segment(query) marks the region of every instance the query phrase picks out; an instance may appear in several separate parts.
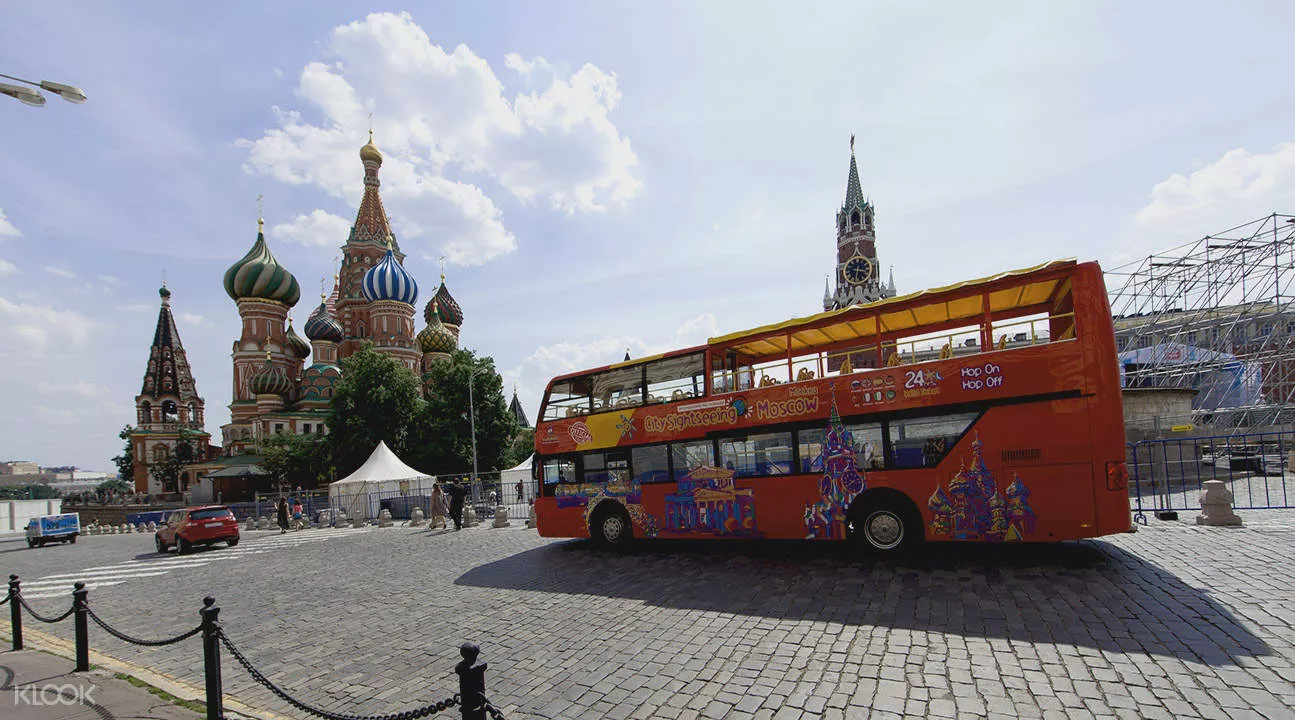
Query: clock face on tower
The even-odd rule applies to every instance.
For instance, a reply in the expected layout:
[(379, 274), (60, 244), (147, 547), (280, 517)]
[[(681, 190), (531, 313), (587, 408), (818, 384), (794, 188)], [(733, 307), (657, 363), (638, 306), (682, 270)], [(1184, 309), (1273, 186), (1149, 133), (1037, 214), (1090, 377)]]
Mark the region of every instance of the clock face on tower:
[(873, 269), (871, 261), (867, 258), (860, 256), (855, 256), (848, 261), (844, 268), (844, 275), (846, 280), (852, 284), (861, 284), (866, 282), (871, 278)]

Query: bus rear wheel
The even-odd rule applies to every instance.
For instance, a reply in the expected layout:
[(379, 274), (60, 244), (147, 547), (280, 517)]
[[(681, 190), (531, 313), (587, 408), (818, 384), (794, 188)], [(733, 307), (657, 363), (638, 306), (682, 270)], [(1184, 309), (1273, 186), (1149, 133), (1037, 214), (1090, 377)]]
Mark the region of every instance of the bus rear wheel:
[(599, 544), (610, 546), (622, 546), (628, 544), (632, 538), (633, 532), (629, 517), (625, 511), (618, 506), (600, 507), (595, 513), (590, 523), (590, 531), (592, 539)]
[(923, 538), (921, 516), (908, 502), (889, 497), (878, 497), (864, 507), (852, 508), (850, 523), (850, 537), (869, 553), (891, 556), (907, 552), (920, 544)]

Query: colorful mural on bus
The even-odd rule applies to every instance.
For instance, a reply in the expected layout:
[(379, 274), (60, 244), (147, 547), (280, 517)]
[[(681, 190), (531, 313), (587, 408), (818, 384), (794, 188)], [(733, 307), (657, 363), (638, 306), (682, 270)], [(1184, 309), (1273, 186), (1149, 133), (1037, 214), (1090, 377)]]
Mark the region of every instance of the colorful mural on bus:
[(982, 444), (977, 434), (972, 443), (971, 467), (962, 466), (945, 487), (938, 485), (928, 501), (928, 508), (932, 515), (929, 525), (932, 534), (960, 540), (1017, 541), (1034, 532), (1037, 520), (1035, 513), (1029, 503), (1030, 491), (1017, 475), (1013, 475), (1013, 482), (1000, 494), (994, 474), (984, 464)]

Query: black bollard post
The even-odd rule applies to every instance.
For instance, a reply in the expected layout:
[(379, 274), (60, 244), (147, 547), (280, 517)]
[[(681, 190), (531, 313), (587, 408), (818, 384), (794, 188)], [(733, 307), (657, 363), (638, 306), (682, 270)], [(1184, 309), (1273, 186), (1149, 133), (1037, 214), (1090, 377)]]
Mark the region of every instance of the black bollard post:
[(76, 652), (76, 672), (89, 672), (89, 667), (87, 590), (84, 582), (75, 582), (74, 587), (74, 617)]
[(479, 648), (475, 644), (465, 643), (459, 647), (463, 660), (454, 667), (460, 679), (461, 712), (463, 720), (486, 720), (485, 702), (484, 675), (488, 663), (478, 662)]
[(22, 623), (20, 600), (20, 582), (17, 575), (11, 574), (9, 578), (8, 594), (11, 611), (12, 650), (23, 650)]
[(215, 607), (214, 597), (208, 596), (203, 599), (204, 607), (199, 611), (202, 617), (206, 695), (206, 720), (223, 720), (223, 694), (221, 678), (218, 616), (219, 608)]

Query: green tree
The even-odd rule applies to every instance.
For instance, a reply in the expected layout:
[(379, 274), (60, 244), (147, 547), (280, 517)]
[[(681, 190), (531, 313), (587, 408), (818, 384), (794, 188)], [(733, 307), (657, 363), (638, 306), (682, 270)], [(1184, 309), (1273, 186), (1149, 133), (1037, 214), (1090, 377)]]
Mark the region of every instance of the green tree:
[(423, 410), (419, 381), (412, 371), (393, 358), (375, 351), (367, 342), (360, 350), (341, 362), (342, 376), (335, 388), (330, 407), (328, 443), (333, 463), (339, 476), (343, 476), (355, 470), (367, 459), (379, 441), (385, 441), (392, 451), (404, 458), (410, 457), (411, 445), (417, 442), (417, 421)]
[(34, 483), (32, 484), (0, 487), (0, 499), (10, 500), (31, 499), (51, 499), (60, 497), (59, 491), (42, 483)]
[(113, 478), (99, 484), (96, 488), (97, 491), (104, 493), (111, 492), (120, 494), (123, 493), (130, 493), (134, 492), (134, 485), (120, 478)]
[(512, 468), (524, 461), (534, 453), (534, 428), (518, 427), (516, 432), (510, 440), (503, 462), (503, 469)]
[[(474, 409), (478, 470), (484, 472), (508, 468), (510, 440), (517, 434), (516, 420), (508, 410), (503, 391), (503, 382), (490, 357), (477, 358), (471, 350), (458, 350), (446, 361), (434, 363), (430, 369), (430, 392), (426, 401), (419, 426), (420, 442), (411, 457), (416, 458), (420, 467), (436, 473), (466, 473), (472, 470), (472, 421), (468, 414), (470, 405)], [(470, 378), (472, 383), (472, 399), (470, 403), (468, 385)]]
[(112, 458), (112, 460), (118, 468), (118, 477), (129, 482), (133, 480), (134, 455), (132, 445), (130, 440), (130, 436), (135, 430), (134, 426), (127, 425), (119, 432), (119, 438), (125, 441), (125, 445), (121, 454)]
[(174, 445), (161, 463), (154, 463), (149, 466), (150, 475), (159, 483), (164, 493), (173, 493), (179, 491), (178, 485), (179, 477), (185, 466), (199, 459), (199, 452), (196, 448), (197, 434), (182, 428)]
[(330, 445), (327, 436), (316, 434), (301, 435), (281, 432), (260, 442), (257, 453), (261, 458), (260, 465), (277, 481), (292, 487), (314, 488), (329, 480), (331, 468)]

